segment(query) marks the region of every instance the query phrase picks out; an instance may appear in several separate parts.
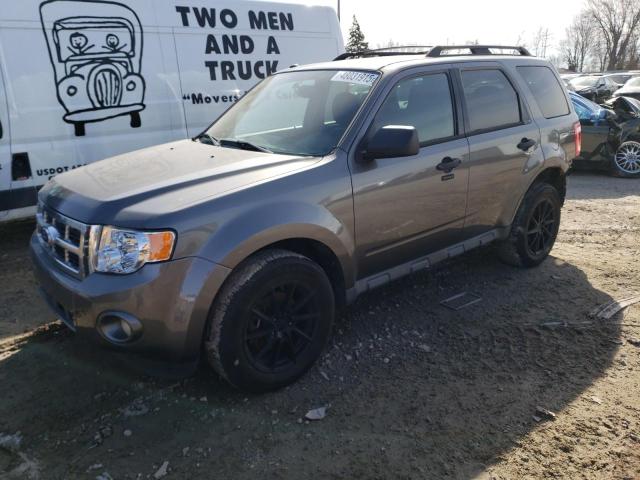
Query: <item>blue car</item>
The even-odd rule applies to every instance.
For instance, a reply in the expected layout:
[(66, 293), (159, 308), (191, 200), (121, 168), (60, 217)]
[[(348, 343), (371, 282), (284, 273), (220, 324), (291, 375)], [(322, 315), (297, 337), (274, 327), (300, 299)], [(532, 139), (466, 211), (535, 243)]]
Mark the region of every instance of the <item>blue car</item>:
[(640, 178), (640, 101), (627, 97), (618, 97), (610, 99), (601, 106), (573, 92), (568, 92), (582, 127), (582, 151), (580, 156), (575, 162), (576, 166), (588, 165), (608, 170), (615, 176), (636, 178)]

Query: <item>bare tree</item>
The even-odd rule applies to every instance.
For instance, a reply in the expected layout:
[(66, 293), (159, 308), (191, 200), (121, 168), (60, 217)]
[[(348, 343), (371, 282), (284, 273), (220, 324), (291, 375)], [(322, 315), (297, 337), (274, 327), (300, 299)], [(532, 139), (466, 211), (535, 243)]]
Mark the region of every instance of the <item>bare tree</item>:
[(589, 12), (593, 17), (607, 47), (607, 70), (624, 68), (631, 44), (635, 38), (634, 31), (640, 24), (640, 0), (588, 0), (587, 3)]
[(582, 72), (587, 58), (593, 45), (593, 40), (596, 33), (594, 19), (588, 12), (583, 12), (574, 18), (573, 22), (566, 30), (566, 36), (560, 46), (562, 59), (567, 63), (567, 69), (578, 72)]
[(531, 44), (534, 55), (540, 57), (546, 57), (547, 53), (547, 49), (552, 36), (551, 35), (548, 28), (540, 27), (534, 35)]
[(609, 53), (610, 49), (607, 38), (604, 37), (599, 29), (596, 29), (593, 38), (590, 55), (591, 59), (590, 66), (591, 70), (604, 71), (608, 65), (609, 59)]

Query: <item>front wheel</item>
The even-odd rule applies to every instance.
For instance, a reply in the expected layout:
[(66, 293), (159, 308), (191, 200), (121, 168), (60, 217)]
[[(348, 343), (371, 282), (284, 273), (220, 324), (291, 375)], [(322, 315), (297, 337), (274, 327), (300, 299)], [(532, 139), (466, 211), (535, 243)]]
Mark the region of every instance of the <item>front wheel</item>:
[(640, 178), (640, 143), (633, 141), (628, 141), (621, 144), (618, 148), (612, 160), (611, 169), (613, 175), (619, 177), (636, 178)]
[(218, 296), (213, 307), (205, 342), (207, 357), (212, 367), (234, 386), (246, 391), (261, 392), (277, 389), (292, 383), (307, 371), (319, 357), (329, 338), (334, 316), (334, 294), (326, 274), (316, 263), (301, 255), (283, 250), (268, 250), (249, 258), (233, 272)]
[(519, 208), (511, 228), (510, 236), (499, 245), (499, 254), (501, 259), (507, 263), (515, 266), (528, 267), (536, 266), (543, 262), (549, 254), (555, 242), (559, 228), (562, 201), (558, 192), (552, 185), (545, 183), (537, 183), (532, 186), (525, 196)]

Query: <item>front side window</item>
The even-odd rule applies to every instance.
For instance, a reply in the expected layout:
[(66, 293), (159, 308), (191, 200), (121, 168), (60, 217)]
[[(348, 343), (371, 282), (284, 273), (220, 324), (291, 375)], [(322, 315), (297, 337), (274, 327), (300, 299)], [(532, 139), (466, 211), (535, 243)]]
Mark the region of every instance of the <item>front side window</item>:
[(455, 135), (455, 120), (448, 74), (441, 73), (409, 78), (401, 81), (396, 84), (384, 102), (373, 121), (371, 133), (380, 128), (387, 125), (404, 125), (416, 127), (420, 143), (424, 144), (451, 137)]
[(277, 154), (323, 156), (335, 149), (338, 143), (379, 76), (378, 72), (326, 70), (290, 72), (274, 75), (258, 85), (214, 123), (206, 134), (224, 146), (250, 144), (260, 150), (267, 150)]
[(517, 71), (527, 84), (535, 99), (543, 115), (546, 119), (568, 115), (569, 113), (569, 107), (564, 94), (563, 89), (551, 69), (545, 66), (522, 66), (517, 68)]
[(504, 73), (499, 70), (470, 70), (461, 72), (464, 94), (469, 120), (469, 124), (471, 132), (503, 128), (521, 123), (521, 116), (518, 95)]

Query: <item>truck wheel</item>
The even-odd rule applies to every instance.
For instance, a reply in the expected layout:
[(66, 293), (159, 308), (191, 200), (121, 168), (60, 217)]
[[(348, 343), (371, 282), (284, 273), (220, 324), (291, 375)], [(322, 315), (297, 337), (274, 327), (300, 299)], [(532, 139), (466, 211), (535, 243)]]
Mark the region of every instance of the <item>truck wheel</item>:
[(306, 257), (286, 250), (267, 250), (248, 259), (233, 272), (223, 287), (213, 306), (205, 339), (205, 350), (210, 365), (231, 384), (242, 390), (260, 392), (278, 389), (293, 382), (305, 373), (319, 357), (329, 338), (333, 321), (335, 306), (333, 290), (325, 272), (315, 263)]
[(74, 123), (74, 132), (77, 137), (85, 136), (86, 131), (85, 130), (85, 124), (83, 123)]
[(534, 267), (543, 262), (549, 254), (555, 242), (559, 228), (562, 202), (558, 190), (548, 183), (535, 183), (526, 194), (516, 214), (509, 237), (498, 245), (499, 256), (504, 262), (514, 266), (527, 267)]
[(130, 126), (133, 128), (139, 128), (141, 125), (141, 120), (140, 113), (138, 112), (132, 112), (130, 115)]
[(633, 141), (627, 141), (620, 145), (613, 158), (611, 164), (611, 174), (618, 177), (635, 178), (640, 178), (640, 143)]

